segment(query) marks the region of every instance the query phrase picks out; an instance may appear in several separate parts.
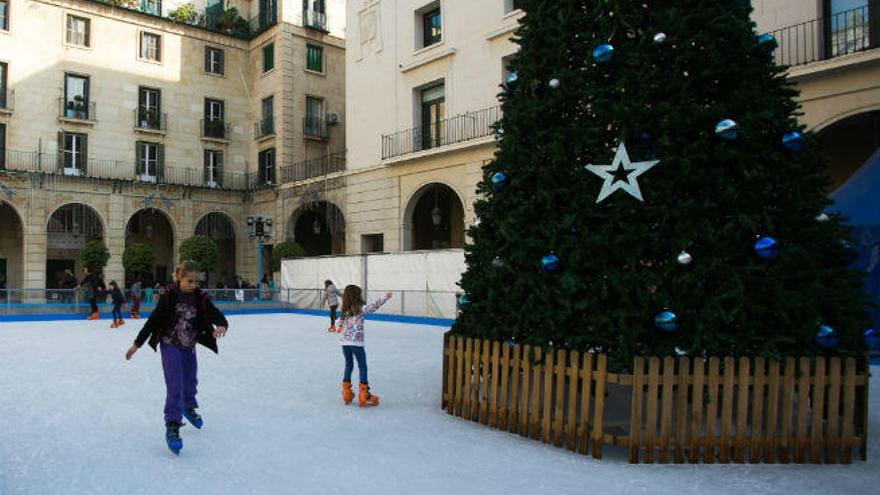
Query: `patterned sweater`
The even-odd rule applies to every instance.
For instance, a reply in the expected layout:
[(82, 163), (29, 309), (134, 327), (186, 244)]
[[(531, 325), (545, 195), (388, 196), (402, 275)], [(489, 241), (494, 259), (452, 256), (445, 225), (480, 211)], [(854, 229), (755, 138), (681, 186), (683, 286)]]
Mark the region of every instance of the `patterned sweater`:
[(340, 337), (340, 344), (344, 346), (364, 346), (364, 317), (365, 315), (376, 311), (390, 299), (387, 295), (364, 306), (360, 313), (351, 317), (347, 317), (342, 320), (343, 330)]

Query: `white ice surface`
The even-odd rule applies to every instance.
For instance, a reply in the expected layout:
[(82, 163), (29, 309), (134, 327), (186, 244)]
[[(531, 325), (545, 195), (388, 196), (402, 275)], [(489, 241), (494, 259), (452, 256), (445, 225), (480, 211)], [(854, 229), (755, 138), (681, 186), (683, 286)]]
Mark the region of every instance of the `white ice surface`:
[(199, 348), (200, 410), (206, 422), (202, 431), (183, 427), (184, 449), (177, 458), (165, 448), (163, 419), (164, 385), (159, 357), (146, 346), (128, 363), (122, 355), (143, 321), (129, 321), (121, 330), (111, 331), (107, 322), (0, 323), (0, 494), (313, 494), (336, 493), (378, 494), (535, 493), (756, 494), (880, 494), (880, 390), (877, 377), (872, 381), (869, 461), (846, 466), (712, 465), (628, 465), (622, 452), (607, 449), (605, 459), (600, 461), (449, 416), (439, 408), (442, 328), (367, 321), (367, 348), (371, 384), (383, 401), (378, 408), (343, 407), (339, 392), (343, 359), (334, 334), (327, 334), (324, 318), (293, 315), (231, 316), (231, 331), (221, 343), (220, 356)]

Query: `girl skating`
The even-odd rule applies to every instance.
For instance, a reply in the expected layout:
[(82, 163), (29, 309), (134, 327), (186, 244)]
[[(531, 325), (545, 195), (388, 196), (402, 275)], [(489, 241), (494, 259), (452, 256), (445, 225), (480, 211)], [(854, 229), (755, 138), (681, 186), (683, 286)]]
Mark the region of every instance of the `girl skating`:
[(351, 377), (353, 369), (353, 360), (357, 359), (360, 380), (358, 402), (361, 407), (379, 405), (379, 397), (371, 394), (368, 379), (366, 357), (364, 347), (364, 316), (377, 310), (393, 296), (389, 291), (385, 296), (369, 304), (365, 304), (360, 286), (350, 285), (344, 289), (342, 305), (342, 317), (340, 342), (345, 360), (344, 376), (342, 386), (342, 394), (345, 405), (349, 404), (353, 399), (353, 393), (351, 383)]
[(196, 428), (202, 428), (203, 420), (196, 410), (197, 365), (195, 344), (199, 343), (217, 353), (217, 339), (226, 334), (228, 323), (224, 316), (213, 304), (206, 293), (198, 289), (198, 264), (187, 260), (177, 267), (174, 276), (177, 283), (169, 285), (132, 345), (124, 355), (128, 361), (149, 338), (149, 345), (154, 349), (160, 347), (166, 387), (166, 399), (164, 413), (166, 428), (166, 441), (169, 448), (177, 455), (183, 446), (179, 432), (183, 416)]
[(113, 306), (112, 315), (113, 321), (110, 328), (116, 328), (125, 324), (122, 316), (122, 307), (127, 303), (124, 294), (118, 285), (115, 280), (109, 283), (110, 294)]
[(331, 280), (325, 280), (325, 286), (322, 303), (322, 307), (326, 303), (329, 308), (329, 315), (331, 324), (328, 328), (328, 332), (336, 332), (337, 309), (339, 304), (338, 297), (340, 293)]

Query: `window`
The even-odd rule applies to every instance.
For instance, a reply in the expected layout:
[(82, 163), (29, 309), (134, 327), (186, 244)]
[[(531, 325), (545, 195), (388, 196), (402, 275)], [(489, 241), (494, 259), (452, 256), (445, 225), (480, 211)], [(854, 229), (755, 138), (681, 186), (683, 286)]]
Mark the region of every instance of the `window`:
[(259, 171), (259, 179), (261, 184), (275, 184), (275, 148), (270, 148), (260, 152), (258, 156)]
[(327, 21), (325, 4), (325, 0), (303, 0), (304, 25), (307, 27), (320, 30), (326, 30)]
[(258, 136), (261, 137), (274, 133), (274, 96), (270, 96), (263, 99), (261, 103), (262, 118), (259, 123)]
[(8, 0), (0, 0), (0, 30), (8, 30), (9, 12), (9, 4)]
[(204, 155), (204, 175), (205, 185), (209, 187), (217, 187), (222, 186), (223, 168), (223, 152), (220, 150), (205, 150)]
[(323, 72), (323, 47), (307, 44), (307, 69), (316, 72)]
[(225, 139), (226, 135), (224, 111), (224, 101), (205, 98), (204, 133), (205, 137)]
[(322, 99), (308, 96), (306, 103), (305, 134), (312, 136), (321, 137), (326, 136), (326, 123), (323, 118), (324, 112), (324, 100)]
[(162, 16), (162, 4), (161, 0), (140, 0), (139, 5), (139, 10), (142, 12), (158, 16)]
[(7, 78), (8, 80), (8, 64), (0, 62), (0, 108), (9, 108), (8, 93)]
[(153, 129), (157, 130), (161, 128), (161, 94), (160, 90), (151, 88), (139, 87), (139, 94), (138, 119), (137, 124), (139, 128), (149, 129)]
[(84, 134), (62, 132), (61, 135), (64, 175), (81, 175), (86, 171), (87, 151), (87, 136)]
[(443, 143), (445, 131), (445, 90), (443, 84), (421, 90), (421, 138), (422, 149), (427, 149), (439, 146)]
[(442, 36), (441, 13), (439, 6), (438, 7), (423, 14), (422, 17), (423, 39), (423, 47), (428, 47), (441, 41)]
[(371, 234), (369, 235), (362, 235), (361, 239), (362, 253), (369, 253), (384, 252), (384, 234)]
[(156, 182), (162, 178), (163, 147), (160, 143), (142, 142), (136, 143), (137, 165), (137, 179), (144, 182)]
[(274, 68), (274, 44), (271, 43), (263, 47), (262, 53), (263, 63), (263, 73), (268, 72)]
[(828, 57), (835, 57), (868, 49), (877, 46), (878, 40), (877, 30), (879, 25), (877, 19), (880, 6), (870, 0), (825, 0), (826, 35), (827, 43), (826, 52)]
[(205, 49), (205, 72), (218, 75), (224, 75), (225, 71), (224, 64), (224, 52), (222, 49), (206, 46)]
[(84, 47), (90, 47), (90, 19), (85, 18), (72, 15), (67, 15), (66, 38), (66, 42), (70, 45)]
[(65, 79), (65, 90), (64, 105), (62, 115), (69, 118), (90, 119), (89, 82), (89, 77), (70, 74), (66, 74)]
[(260, 30), (265, 29), (277, 23), (277, 4), (276, 0), (260, 0), (258, 7), (259, 7), (258, 18)]
[(159, 62), (161, 61), (161, 36), (157, 34), (145, 32), (141, 32), (140, 49), (140, 55), (141, 59), (150, 61)]

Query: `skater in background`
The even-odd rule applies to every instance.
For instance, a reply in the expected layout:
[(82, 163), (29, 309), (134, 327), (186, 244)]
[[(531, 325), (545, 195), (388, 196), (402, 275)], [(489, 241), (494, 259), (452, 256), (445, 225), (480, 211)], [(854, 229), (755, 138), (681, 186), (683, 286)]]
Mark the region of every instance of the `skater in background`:
[(132, 302), (130, 316), (131, 319), (139, 319), (139, 312), (141, 300), (142, 292), (142, 281), (140, 277), (137, 277), (131, 287), (131, 292)]
[(127, 303), (125, 296), (115, 280), (114, 280), (109, 283), (110, 295), (112, 299), (113, 308), (112, 312), (113, 322), (110, 327), (115, 328), (124, 325), (124, 321), (122, 317), (122, 307)]
[(162, 289), (161, 284), (157, 282), (154, 287), (151, 302), (156, 303), (157, 303), (161, 295), (162, 291)]
[(217, 339), (225, 335), (228, 325), (226, 318), (214, 305), (206, 293), (198, 288), (200, 267), (193, 261), (185, 261), (176, 268), (174, 273), (175, 283), (168, 286), (141, 331), (125, 354), (126, 360), (130, 359), (147, 340), (153, 349), (160, 348), (166, 386), (166, 398), (164, 412), (167, 445), (176, 455), (182, 449), (182, 441), (179, 433), (183, 416), (195, 427), (201, 429), (203, 420), (196, 410), (197, 374), (196, 343), (200, 344), (218, 353)]
[(369, 304), (364, 303), (361, 288), (355, 285), (349, 285), (345, 288), (342, 298), (342, 317), (340, 342), (345, 360), (345, 366), (342, 387), (342, 394), (345, 405), (349, 404), (353, 398), (351, 383), (351, 377), (353, 369), (353, 358), (357, 360), (360, 380), (358, 402), (361, 407), (379, 405), (379, 397), (371, 394), (368, 379), (366, 357), (364, 347), (364, 316), (377, 310), (393, 296), (391, 292), (386, 293), (383, 297)]
[(341, 325), (337, 331), (336, 325), (338, 304), (339, 305), (338, 297), (342, 295), (331, 280), (324, 280), (325, 287), (322, 299), (321, 307), (327, 304), (329, 308), (330, 325), (327, 332), (332, 332), (341, 331)]
[(97, 273), (93, 273), (89, 267), (84, 267), (84, 279), (75, 288), (85, 287), (85, 289), (89, 291), (90, 315), (86, 320), (95, 320), (99, 318), (99, 315), (97, 302), (99, 298), (106, 298), (105, 291), (106, 287), (102, 279)]

